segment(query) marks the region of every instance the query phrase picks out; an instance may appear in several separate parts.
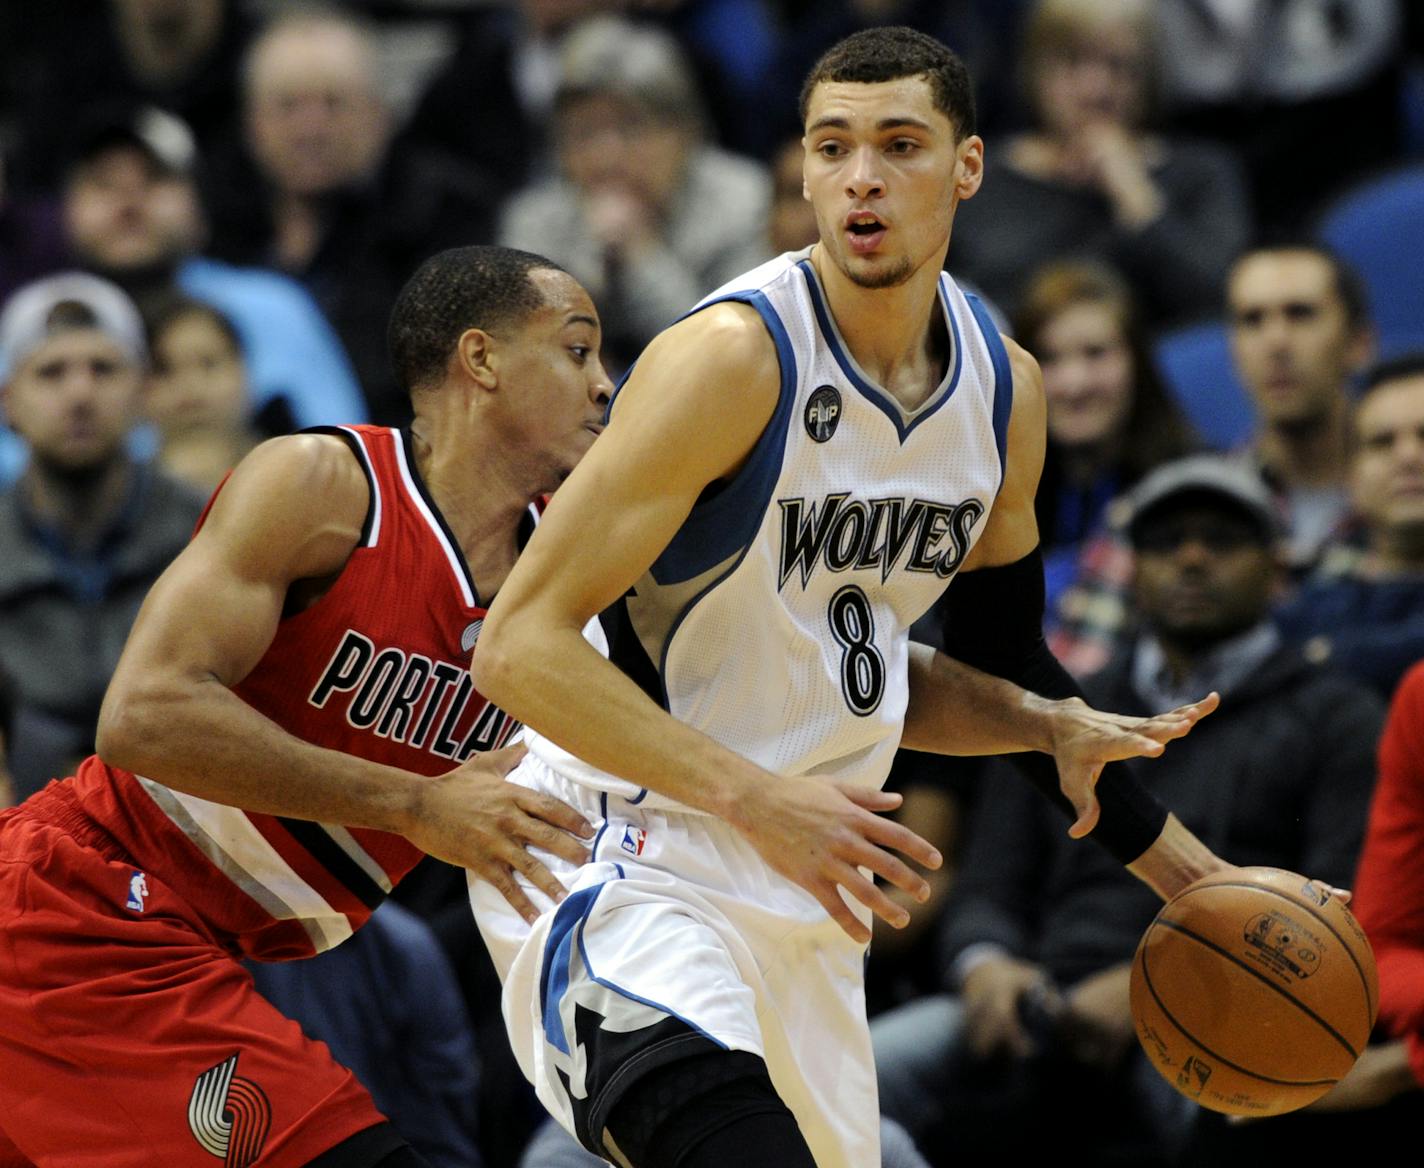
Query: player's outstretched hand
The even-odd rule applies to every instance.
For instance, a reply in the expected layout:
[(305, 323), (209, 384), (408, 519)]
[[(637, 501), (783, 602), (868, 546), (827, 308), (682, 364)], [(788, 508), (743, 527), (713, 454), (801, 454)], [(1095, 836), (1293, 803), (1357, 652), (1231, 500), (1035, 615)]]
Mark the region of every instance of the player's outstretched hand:
[(1058, 767), (1061, 791), (1079, 814), (1068, 833), (1076, 839), (1088, 835), (1096, 825), (1100, 811), (1094, 788), (1105, 763), (1136, 757), (1156, 757), (1162, 753), (1167, 742), (1186, 735), (1199, 720), (1217, 708), (1220, 696), (1213, 691), (1206, 698), (1154, 716), (1144, 717), (1114, 714), (1094, 709), (1076, 697), (1057, 702), (1053, 717), (1053, 753)]
[(440, 859), (468, 869), (494, 886), (527, 921), (533, 922), (540, 914), (514, 877), (516, 870), (557, 903), (567, 892), (550, 870), (527, 849), (532, 845), (577, 865), (587, 861), (587, 850), (576, 837), (587, 839), (593, 835), (593, 828), (578, 812), (556, 799), (504, 780), (526, 751), (519, 745), (474, 756), (455, 770), (431, 779), (423, 788), (407, 837), (424, 851)]
[[(870, 929), (853, 913), (841, 894), (841, 888), (891, 925), (902, 929), (909, 921), (908, 911), (891, 899), (872, 879), (876, 874), (922, 903), (930, 896), (930, 885), (894, 852), (898, 852), (927, 868), (938, 868), (943, 860), (937, 849), (910, 829), (877, 813), (898, 808), (902, 796), (852, 784), (810, 778), (784, 776), (764, 785), (739, 803), (732, 823), (773, 869), (809, 891), (854, 941), (864, 944), (870, 940)], [(874, 875), (867, 877), (860, 869), (866, 868)]]

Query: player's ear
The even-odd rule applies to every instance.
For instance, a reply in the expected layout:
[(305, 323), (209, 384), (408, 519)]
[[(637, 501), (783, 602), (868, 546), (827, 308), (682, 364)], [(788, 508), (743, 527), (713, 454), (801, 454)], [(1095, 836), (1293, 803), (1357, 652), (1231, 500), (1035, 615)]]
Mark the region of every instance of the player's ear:
[(471, 380), (486, 390), (494, 390), (498, 385), (497, 359), (494, 353), (494, 338), (482, 329), (471, 328), (465, 330), (458, 338), (452, 360), (457, 371), (462, 378)]
[(970, 135), (958, 144), (956, 151), (956, 168), (955, 195), (957, 201), (972, 197), (979, 189), (982, 182), (984, 165), (983, 140), (977, 135)]

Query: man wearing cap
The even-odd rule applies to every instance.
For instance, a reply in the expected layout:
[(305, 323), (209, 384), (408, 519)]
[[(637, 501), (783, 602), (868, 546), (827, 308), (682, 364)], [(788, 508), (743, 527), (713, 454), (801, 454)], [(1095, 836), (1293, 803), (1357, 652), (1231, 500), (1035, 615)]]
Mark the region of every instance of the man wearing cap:
[(198, 162), (194, 138), (184, 121), (155, 107), (126, 106), (97, 109), (77, 131), (62, 193), (63, 227), (70, 252), (76, 264), (121, 286), (146, 314), (170, 296), (183, 295), (209, 303), (231, 319), (239, 335), (249, 373), (253, 412), (266, 415), (268, 433), (366, 418), (363, 396), (340, 340), (307, 291), (289, 277), (267, 269), (229, 265), (199, 254), (208, 229), (195, 178)]
[[(943, 1147), (958, 1164), (1008, 1152), (1004, 1141), (1021, 1140), (1026, 1156), (1048, 1149), (1064, 1130), (1047, 1112), (1067, 1121), (1091, 1108), (1101, 1145), (1086, 1154), (1094, 1162), (1161, 1162), (1188, 1133), (1177, 1098), (1146, 1062), (1133, 1037), (1127, 982), (1132, 954), (1160, 902), (1096, 849), (1075, 848), (1017, 776), (991, 773), (971, 824), (943, 940), (950, 994), (923, 1000), (885, 1017), (874, 1029), (884, 1111), (908, 1124), (923, 1147)], [(1309, 872), (1339, 887), (1349, 886), (1374, 781), (1374, 748), (1382, 722), (1380, 701), (1358, 684), (1308, 664), (1277, 633), (1267, 615), (1283, 564), (1272, 496), (1260, 477), (1239, 463), (1204, 454), (1164, 465), (1131, 494), (1128, 530), (1136, 554), (1133, 590), (1142, 628), (1125, 652), (1083, 685), (1093, 706), (1138, 713), (1204, 687), (1221, 692), (1219, 711), (1149, 767), (1133, 767), (1141, 781), (1213, 850), (1246, 865), (1262, 864)], [(1108, 1095), (1123, 1102), (1112, 1118), (1092, 1100)]]
[(31, 459), (19, 480), (0, 495), (0, 665), (14, 677), (19, 699), (10, 760), (19, 798), (27, 795), (91, 750), (100, 701), (146, 590), (188, 540), (202, 503), (183, 486), (129, 456), (125, 442), (138, 414), (146, 356), (142, 323), (132, 301), (114, 285), (88, 274), (68, 273), (34, 282), (18, 290), (0, 313), (0, 397), (7, 423), (30, 445)]

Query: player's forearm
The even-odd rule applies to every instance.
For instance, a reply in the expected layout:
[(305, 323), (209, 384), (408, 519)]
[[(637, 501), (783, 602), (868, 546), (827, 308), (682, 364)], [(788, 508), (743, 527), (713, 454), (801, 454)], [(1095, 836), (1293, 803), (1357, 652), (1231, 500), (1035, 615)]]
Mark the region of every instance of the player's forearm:
[(160, 682), (106, 697), (97, 735), (98, 754), (107, 762), (191, 795), (257, 812), (404, 833), (416, 811), (422, 786), (431, 780), (395, 768), (310, 744), (290, 734), (214, 680), (168, 685)]
[(1052, 711), (1056, 703), (1032, 693), (1014, 683), (974, 668), (923, 645), (910, 645), (909, 694), (902, 744), (907, 749), (952, 755), (982, 755), (1052, 750)]
[(560, 627), (526, 611), (511, 610), (485, 624), (470, 668), (478, 690), (501, 708), (590, 765), (685, 804), (733, 820), (742, 792), (766, 777), (760, 767), (669, 715), (570, 626)]
[(1135, 861), (1127, 865), (1128, 871), (1146, 884), (1164, 900), (1170, 899), (1188, 885), (1208, 874), (1228, 868), (1229, 864), (1216, 855), (1172, 813), (1155, 842)]

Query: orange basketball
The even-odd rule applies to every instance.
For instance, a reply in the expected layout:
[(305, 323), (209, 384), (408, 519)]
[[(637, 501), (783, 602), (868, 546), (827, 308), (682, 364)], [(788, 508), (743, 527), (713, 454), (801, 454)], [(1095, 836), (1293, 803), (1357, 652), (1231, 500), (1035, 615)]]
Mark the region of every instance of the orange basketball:
[(1368, 1040), (1379, 1007), (1376, 968), (1370, 944), (1349, 909), (1315, 882), (1282, 869), (1255, 867), (1214, 874), (1193, 883), (1164, 905), (1140, 941), (1130, 975), (1131, 1007), (1139, 1040), (1159, 1072), (1182, 1093), (1212, 1111), (1266, 1117), (1303, 1107), (1327, 1092), (1352, 1066)]

